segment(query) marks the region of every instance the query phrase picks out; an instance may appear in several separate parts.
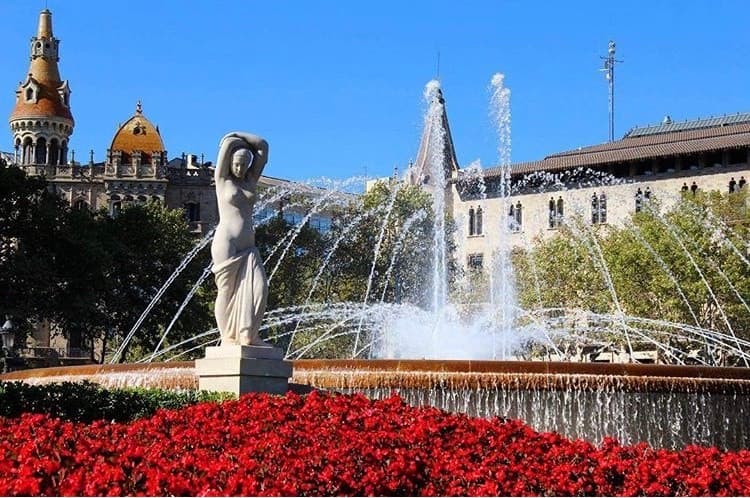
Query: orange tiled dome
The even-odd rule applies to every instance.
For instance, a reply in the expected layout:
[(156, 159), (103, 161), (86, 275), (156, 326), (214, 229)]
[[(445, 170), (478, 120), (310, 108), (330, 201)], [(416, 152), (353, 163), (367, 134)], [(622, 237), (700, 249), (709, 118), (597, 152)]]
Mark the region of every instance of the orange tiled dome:
[(118, 150), (128, 155), (134, 151), (140, 151), (150, 158), (152, 151), (164, 151), (165, 149), (159, 131), (143, 114), (140, 102), (136, 106), (136, 112), (133, 116), (120, 126), (113, 139), (110, 148), (113, 151)]
[(73, 118), (69, 107), (64, 105), (60, 96), (55, 89), (46, 84), (39, 84), (38, 97), (36, 101), (27, 101), (19, 95), (9, 120), (29, 118), (47, 118), (58, 117), (67, 119), (72, 122)]

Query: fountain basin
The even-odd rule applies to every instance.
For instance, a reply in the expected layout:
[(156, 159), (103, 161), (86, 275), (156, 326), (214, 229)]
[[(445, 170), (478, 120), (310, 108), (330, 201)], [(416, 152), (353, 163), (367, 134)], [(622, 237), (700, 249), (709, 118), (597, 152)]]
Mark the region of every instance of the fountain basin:
[[(712, 445), (729, 449), (750, 448), (750, 428), (746, 424), (750, 411), (750, 369), (690, 366), (550, 362), (431, 360), (295, 360), (294, 364), (293, 389), (303, 393), (305, 386), (348, 393), (358, 392), (372, 398), (383, 398), (397, 392), (409, 404), (435, 406), (449, 411), (484, 417), (520, 418), (539, 430), (557, 431), (571, 438), (583, 438), (596, 443), (608, 435), (628, 444), (644, 441), (655, 447), (678, 448), (690, 444)], [(110, 387), (150, 387), (194, 389), (198, 387), (193, 362), (171, 362), (167, 363), (74, 366), (27, 370), (0, 375), (0, 380), (36, 383), (89, 380)]]

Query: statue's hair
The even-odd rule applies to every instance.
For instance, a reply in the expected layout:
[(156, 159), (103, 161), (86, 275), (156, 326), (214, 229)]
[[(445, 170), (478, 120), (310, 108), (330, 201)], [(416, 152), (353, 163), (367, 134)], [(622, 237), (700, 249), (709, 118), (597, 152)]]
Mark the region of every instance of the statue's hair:
[(249, 161), (250, 159), (250, 152), (248, 148), (246, 147), (240, 147), (236, 149), (235, 149), (233, 153), (232, 154), (232, 158), (233, 160), (238, 157), (243, 156)]

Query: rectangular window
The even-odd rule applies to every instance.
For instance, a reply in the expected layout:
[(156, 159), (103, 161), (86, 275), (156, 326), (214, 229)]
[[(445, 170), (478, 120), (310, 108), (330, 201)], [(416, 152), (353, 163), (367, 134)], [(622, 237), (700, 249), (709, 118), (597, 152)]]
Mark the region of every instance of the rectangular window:
[(301, 223), (303, 216), (302, 214), (295, 212), (287, 212), (286, 214), (285, 212), (283, 217), (286, 222), (290, 224), (295, 226)]
[(309, 220), (310, 226), (321, 233), (326, 233), (330, 231), (332, 222), (330, 218), (325, 216), (314, 216)]
[(264, 207), (262, 210), (255, 212), (253, 216), (255, 224), (262, 224), (267, 222), (278, 212), (274, 208)]
[(482, 270), (483, 266), (483, 253), (476, 253), (468, 255), (468, 268), (475, 270)]

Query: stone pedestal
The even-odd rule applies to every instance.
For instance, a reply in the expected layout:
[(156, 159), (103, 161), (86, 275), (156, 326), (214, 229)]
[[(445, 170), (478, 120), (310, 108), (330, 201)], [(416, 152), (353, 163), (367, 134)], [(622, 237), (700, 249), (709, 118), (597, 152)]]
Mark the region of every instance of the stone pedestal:
[(283, 353), (281, 349), (272, 347), (266, 347), (233, 345), (229, 346), (206, 347), (206, 358), (195, 360), (196, 372), (199, 378), (199, 390), (234, 392), (237, 396), (250, 392), (265, 392), (275, 394), (284, 394), (288, 389), (288, 381), (292, 374), (292, 363), (283, 360)]

